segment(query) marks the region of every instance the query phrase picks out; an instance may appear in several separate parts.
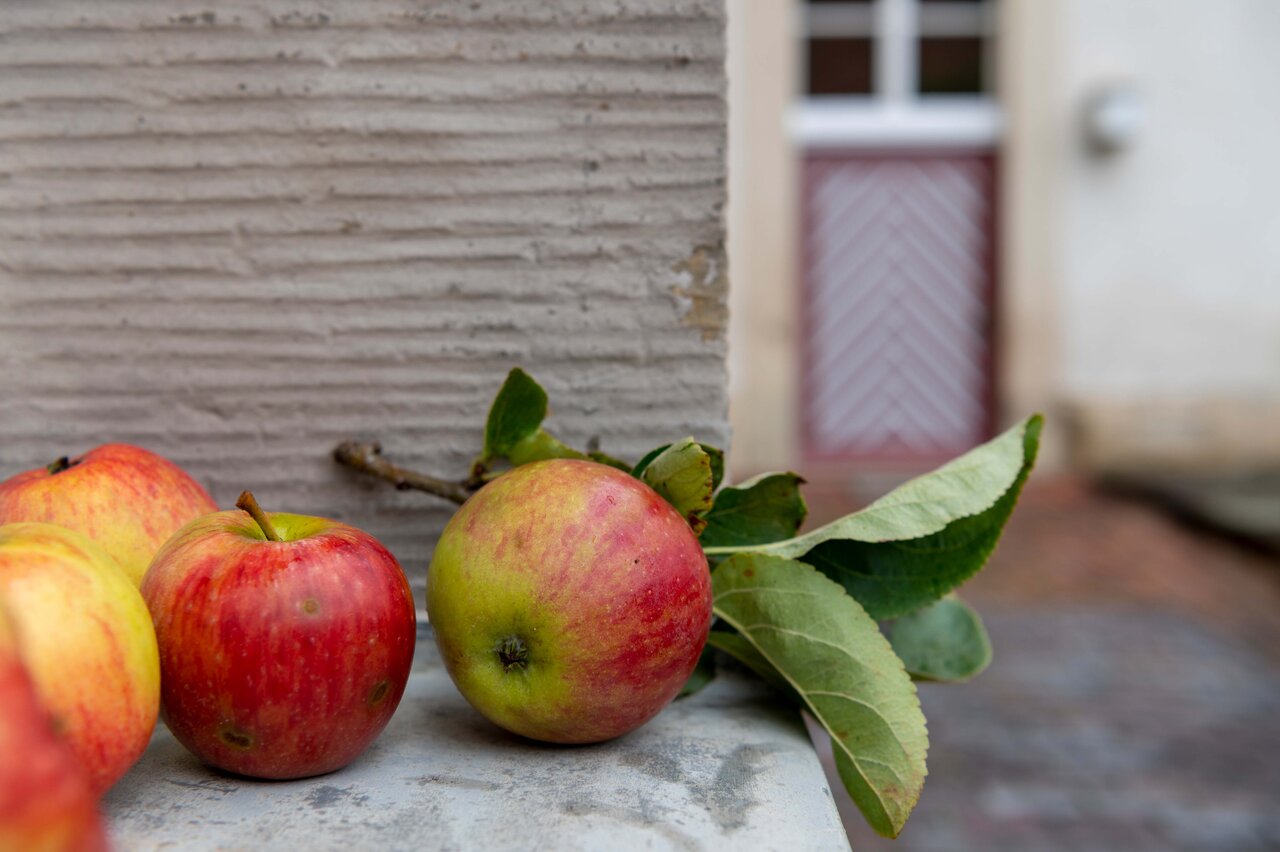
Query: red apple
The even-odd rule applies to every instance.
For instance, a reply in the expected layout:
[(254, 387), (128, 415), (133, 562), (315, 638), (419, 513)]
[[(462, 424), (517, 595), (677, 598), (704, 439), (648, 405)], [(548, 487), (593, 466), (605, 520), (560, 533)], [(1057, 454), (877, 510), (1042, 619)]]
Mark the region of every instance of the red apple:
[(182, 528), (158, 553), (142, 584), (142, 592), (152, 613), (160, 647), (163, 718), (177, 739), (206, 763), (238, 774), (275, 779), (307, 777), (339, 769), (357, 757), (379, 734), (398, 706), (410, 671), (416, 636), (416, 611), (409, 585), (395, 558), (371, 535), (332, 520), (284, 513), (264, 514), (246, 491), (238, 505), (247, 509), (206, 515)]
[(670, 702), (694, 669), (707, 637), (711, 618), (711, 586), (707, 560), (688, 522), (652, 489), (626, 473), (589, 461), (551, 460), (519, 466), (482, 488), (461, 507), (442, 532), (428, 573), (426, 606), (442, 658), (458, 689), (473, 706), (497, 725), (530, 738), (559, 743), (588, 743), (614, 738), (644, 724)]
[(83, 535), (51, 524), (23, 523), (0, 526), (0, 592), (14, 622), (24, 660), (53, 722), (87, 773), (96, 792), (106, 791), (145, 751), (156, 721), (159, 703), (159, 669), (155, 633), (141, 595), (110, 556)]
[(23, 850), (27, 852), (89, 852), (108, 848), (88, 779), (67, 746), (54, 733), (19, 654), (17, 639), (4, 608), (0, 605), (0, 850)]
[(48, 466), (20, 473), (0, 484), (0, 524), (34, 521), (56, 524), (83, 533), (98, 544), (116, 560), (137, 587), (158, 548), (181, 526), (201, 515), (218, 510), (208, 493), (179, 467), (150, 451), (126, 444), (106, 444), (75, 458), (61, 458)]

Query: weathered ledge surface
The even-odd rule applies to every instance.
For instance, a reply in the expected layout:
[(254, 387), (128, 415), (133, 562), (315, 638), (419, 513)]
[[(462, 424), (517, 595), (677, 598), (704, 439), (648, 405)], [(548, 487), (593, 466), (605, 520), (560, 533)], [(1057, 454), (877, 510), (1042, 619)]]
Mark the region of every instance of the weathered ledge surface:
[(729, 670), (696, 696), (675, 703), (642, 729), (609, 744), (571, 748), (542, 746), (508, 735), (479, 716), (452, 687), (427, 634), (420, 633), (417, 659), (407, 692), (395, 717), (371, 750), (349, 767), (331, 775), (294, 782), (261, 782), (229, 776), (201, 765), (161, 726), (143, 759), (107, 796), (103, 804), (119, 849), (217, 849), (612, 850), (829, 850), (849, 848), (826, 781), (798, 716), (775, 704), (760, 683)]

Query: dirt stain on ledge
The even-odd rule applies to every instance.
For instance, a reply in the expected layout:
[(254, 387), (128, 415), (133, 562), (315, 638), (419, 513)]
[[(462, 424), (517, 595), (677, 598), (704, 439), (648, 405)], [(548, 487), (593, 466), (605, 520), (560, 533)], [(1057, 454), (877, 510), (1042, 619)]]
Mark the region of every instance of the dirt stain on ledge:
[(561, 813), (570, 818), (601, 817), (621, 824), (620, 829), (624, 827), (631, 832), (639, 829), (653, 833), (666, 840), (669, 848), (690, 852), (695, 852), (703, 848), (697, 840), (669, 822), (663, 815), (654, 812), (646, 806), (638, 810), (621, 807), (604, 805), (588, 799), (583, 801), (563, 802), (560, 808)]
[(312, 809), (323, 810), (340, 803), (344, 804), (348, 803), (361, 807), (368, 799), (368, 794), (356, 794), (353, 787), (340, 787), (325, 784), (314, 789), (305, 797), (305, 801)]
[(682, 780), (683, 775), (679, 761), (675, 758), (668, 755), (655, 752), (643, 751), (626, 751), (621, 755), (620, 760), (624, 765), (635, 768), (648, 775), (670, 783), (677, 783)]
[(682, 309), (681, 321), (684, 326), (700, 329), (704, 341), (720, 340), (724, 337), (728, 320), (726, 259), (723, 245), (697, 245), (688, 257), (674, 264), (672, 270), (686, 278), (686, 282), (674, 285), (671, 289)]
[(755, 794), (755, 778), (763, 769), (768, 758), (778, 750), (775, 746), (767, 745), (744, 744), (736, 748), (723, 759), (715, 777), (710, 784), (692, 789), (695, 800), (699, 801), (722, 830), (729, 833), (747, 826), (749, 811), (758, 804)]
[(437, 785), (463, 789), (490, 792), (495, 792), (503, 789), (501, 785), (493, 782), (465, 777), (438, 774), (420, 776), (415, 779), (419, 786), (428, 787)]

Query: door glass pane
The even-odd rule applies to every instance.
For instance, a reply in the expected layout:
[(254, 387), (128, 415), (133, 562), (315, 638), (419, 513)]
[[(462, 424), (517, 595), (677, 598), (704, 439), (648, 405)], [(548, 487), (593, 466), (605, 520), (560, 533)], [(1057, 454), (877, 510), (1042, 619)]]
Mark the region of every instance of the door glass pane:
[(871, 94), (872, 88), (873, 47), (871, 38), (812, 38), (808, 40), (808, 93), (812, 95), (860, 95)]
[(984, 46), (983, 39), (974, 37), (956, 38), (927, 37), (919, 39), (918, 81), (920, 93), (925, 95), (980, 94), (985, 92)]

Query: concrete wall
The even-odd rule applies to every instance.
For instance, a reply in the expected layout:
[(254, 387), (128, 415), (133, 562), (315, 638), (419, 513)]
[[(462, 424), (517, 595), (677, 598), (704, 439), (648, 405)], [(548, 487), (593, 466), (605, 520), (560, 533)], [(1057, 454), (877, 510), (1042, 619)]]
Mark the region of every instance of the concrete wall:
[[(1086, 459), (1106, 464), (1122, 463), (1126, 455), (1193, 463), (1247, 463), (1266, 458), (1280, 462), (1280, 436), (1261, 425), (1280, 416), (1280, 134), (1280, 50), (1280, 5), (1270, 0), (1225, 0), (1211, 4), (1186, 0), (1060, 0), (1055, 30), (1057, 70), (1043, 94), (1058, 142), (1042, 150), (1042, 167), (1051, 174), (1057, 235), (1056, 272), (1061, 313), (1061, 387), (1081, 417), (1081, 449)], [(1145, 120), (1131, 148), (1109, 156), (1094, 155), (1080, 141), (1080, 110), (1096, 86), (1127, 80), (1145, 103)]]
[(725, 121), (724, 24), (721, 0), (515, 0), (333, 3), (35, 2), (6, 2), (0, 30), (0, 471), (10, 473), (113, 439), (145, 444), (189, 468), (224, 506), (249, 486), (267, 508), (338, 516), (380, 535), (420, 581), (432, 538), (449, 511), (431, 498), (364, 482), (334, 467), (327, 453), (343, 437), (379, 437), (395, 460), (440, 473), (461, 474), (477, 449), (487, 405), (510, 365), (526, 365), (552, 392), (552, 427), (574, 443), (599, 434), (604, 449), (628, 457), (687, 432), (726, 443), (724, 200)]

